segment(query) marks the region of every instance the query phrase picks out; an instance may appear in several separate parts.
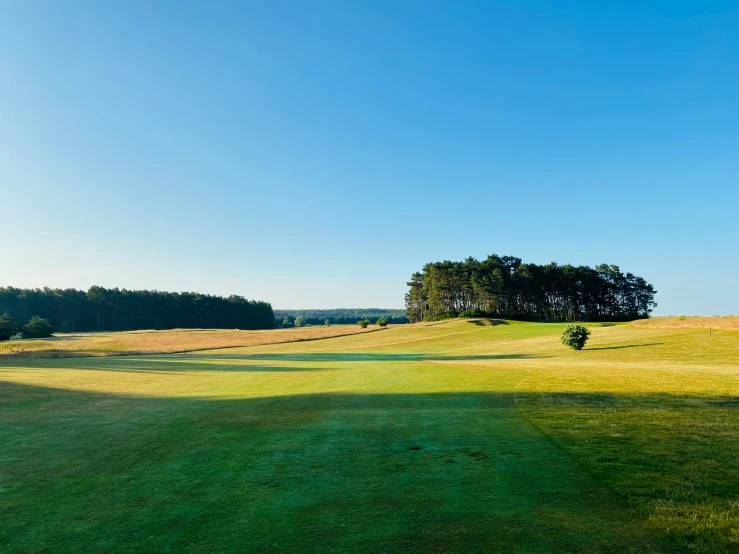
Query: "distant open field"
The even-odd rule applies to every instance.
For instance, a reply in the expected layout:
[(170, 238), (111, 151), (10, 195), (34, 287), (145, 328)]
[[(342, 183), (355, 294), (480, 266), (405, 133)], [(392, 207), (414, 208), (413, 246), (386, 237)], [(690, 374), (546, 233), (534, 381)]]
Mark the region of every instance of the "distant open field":
[(363, 330), (357, 325), (339, 325), (327, 327), (321, 326), (255, 331), (215, 329), (200, 329), (148, 330), (120, 332), (86, 333), (67, 334), (57, 333), (54, 337), (46, 339), (18, 339), (0, 343), (0, 359), (7, 358), (75, 357), (86, 356), (110, 356), (128, 354), (159, 354), (242, 346), (252, 346), (328, 338), (377, 330), (375, 325)]
[(659, 328), (693, 328), (735, 330), (739, 330), (739, 316), (717, 316), (713, 317), (695, 316), (668, 316), (636, 321), (631, 324), (638, 327)]
[(470, 320), (426, 326), (405, 326), (335, 338), (180, 354), (56, 359), (2, 359), (0, 363), (0, 547), (3, 552), (685, 552), (726, 552), (739, 550), (739, 331), (656, 328), (638, 325), (592, 326), (592, 338), (583, 352), (569, 351), (558, 342), (563, 325)]

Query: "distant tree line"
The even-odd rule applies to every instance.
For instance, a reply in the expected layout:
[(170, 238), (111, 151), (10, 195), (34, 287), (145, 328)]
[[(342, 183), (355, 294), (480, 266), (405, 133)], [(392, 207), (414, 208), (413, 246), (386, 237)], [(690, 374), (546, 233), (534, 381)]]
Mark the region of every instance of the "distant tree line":
[(415, 273), (407, 284), (409, 289), (405, 297), (408, 318), (412, 322), (462, 316), (473, 317), (483, 315), (513, 319), (563, 321), (619, 321), (647, 318), (656, 304), (654, 287), (642, 278), (630, 273), (622, 273), (618, 266), (602, 264), (595, 267), (562, 265), (553, 262), (546, 265), (526, 264), (518, 257), (490, 255), (483, 262), (471, 257), (462, 262), (446, 261), (426, 264), (421, 273)]
[(391, 324), (401, 324), (410, 322), (404, 309), (385, 309), (369, 308), (367, 309), (316, 309), (294, 310), (274, 310), (277, 325), (284, 327), (295, 326), (296, 319), (301, 317), (299, 321), (300, 325), (335, 325), (348, 324), (355, 325), (358, 321), (366, 319), (374, 322), (380, 318)]
[(61, 332), (90, 331), (113, 331), (147, 329), (197, 328), (260, 329), (274, 328), (274, 314), (270, 303), (250, 300), (234, 295), (225, 297), (189, 292), (178, 293), (145, 290), (109, 289), (93, 285), (87, 292), (74, 289), (24, 289), (12, 287), (0, 287), (0, 314), (7, 313), (19, 321), (28, 321), (35, 315), (48, 321), (54, 330)]

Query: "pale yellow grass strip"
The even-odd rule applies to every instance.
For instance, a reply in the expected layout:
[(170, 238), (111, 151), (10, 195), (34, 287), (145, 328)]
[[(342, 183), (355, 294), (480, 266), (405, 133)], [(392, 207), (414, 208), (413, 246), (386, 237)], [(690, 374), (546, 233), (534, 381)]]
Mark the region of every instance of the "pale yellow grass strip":
[(295, 329), (260, 330), (256, 331), (230, 330), (179, 329), (163, 331), (154, 330), (108, 333), (87, 333), (68, 335), (62, 335), (48, 339), (36, 340), (16, 340), (0, 343), (0, 359), (111, 356), (137, 354), (161, 354), (238, 347), (255, 346), (321, 339), (371, 332), (379, 329), (373, 326), (364, 330), (356, 325), (325, 327), (307, 327)]
[(733, 330), (739, 330), (739, 316), (716, 316), (712, 317), (700, 316), (672, 316), (668, 317), (661, 317), (645, 320), (637, 320), (630, 324), (636, 327), (659, 328), (671, 329), (672, 328), (695, 328)]

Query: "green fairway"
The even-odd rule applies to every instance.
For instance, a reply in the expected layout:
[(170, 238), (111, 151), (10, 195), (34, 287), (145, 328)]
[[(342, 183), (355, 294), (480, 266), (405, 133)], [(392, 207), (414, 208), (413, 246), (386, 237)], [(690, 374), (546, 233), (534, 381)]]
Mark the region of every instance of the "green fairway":
[(174, 355), (65, 359), (9, 360), (0, 362), (0, 550), (4, 552), (368, 552), (730, 551), (739, 549), (739, 332), (640, 328), (629, 325), (591, 325), (592, 336), (584, 351), (569, 351), (558, 341), (563, 325), (480, 320), (409, 326), (329, 339)]

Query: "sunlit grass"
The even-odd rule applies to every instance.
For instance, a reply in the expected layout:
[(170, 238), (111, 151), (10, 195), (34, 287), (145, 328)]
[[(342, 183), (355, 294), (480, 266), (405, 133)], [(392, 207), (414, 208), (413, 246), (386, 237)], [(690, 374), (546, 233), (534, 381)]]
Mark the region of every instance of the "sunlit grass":
[(251, 331), (215, 329), (179, 329), (159, 331), (151, 330), (120, 332), (62, 334), (46, 339), (17, 339), (0, 343), (0, 358), (46, 358), (96, 356), (110, 356), (126, 354), (158, 354), (242, 346), (250, 346), (327, 338), (376, 330), (377, 328), (362, 329), (357, 326), (343, 325), (330, 327), (316, 326), (284, 329)]
[(563, 325), (478, 320), (396, 328), (329, 339), (182, 354), (76, 359), (4, 360), (0, 366), (0, 542), (8, 552), (198, 551), (449, 551), (722, 552), (739, 548), (739, 332), (717, 330), (710, 337), (704, 330), (591, 325), (592, 336), (584, 351), (570, 351), (558, 341)]
[(671, 316), (669, 317), (661, 317), (633, 322), (632, 324), (639, 327), (658, 328), (691, 328), (735, 330), (739, 330), (739, 316), (716, 316), (712, 317), (696, 316)]

